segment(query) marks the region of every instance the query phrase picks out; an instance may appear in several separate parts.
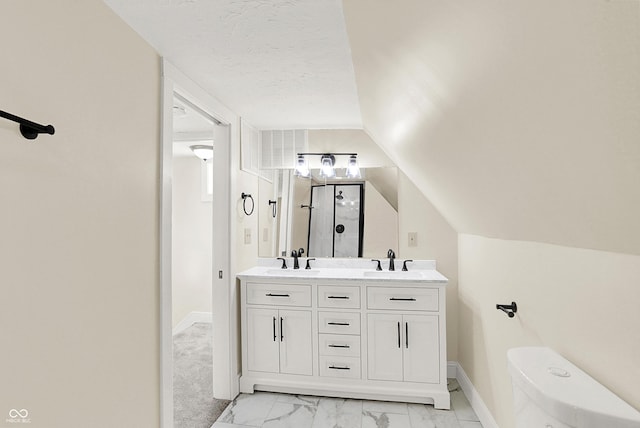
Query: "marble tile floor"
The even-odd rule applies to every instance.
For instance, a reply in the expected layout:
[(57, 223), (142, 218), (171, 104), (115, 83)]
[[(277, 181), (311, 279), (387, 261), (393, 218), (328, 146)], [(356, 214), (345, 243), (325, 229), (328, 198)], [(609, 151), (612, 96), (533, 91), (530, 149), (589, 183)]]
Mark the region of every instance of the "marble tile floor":
[(253, 394), (241, 394), (230, 404), (217, 421), (213, 424), (212, 428), (385, 428), (483, 428), (455, 379), (449, 379), (449, 389), (451, 393), (451, 410), (437, 410), (431, 405), (305, 396), (263, 392), (257, 392)]

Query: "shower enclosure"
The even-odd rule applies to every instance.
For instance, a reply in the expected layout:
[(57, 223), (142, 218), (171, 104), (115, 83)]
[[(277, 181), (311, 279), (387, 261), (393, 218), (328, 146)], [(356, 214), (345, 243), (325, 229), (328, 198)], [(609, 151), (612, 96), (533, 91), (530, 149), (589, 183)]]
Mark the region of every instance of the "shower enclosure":
[(362, 184), (349, 184), (337, 185), (330, 184), (324, 185), (312, 186), (311, 193), (308, 244), (308, 257), (362, 257), (362, 252), (364, 217), (363, 206), (364, 193)]

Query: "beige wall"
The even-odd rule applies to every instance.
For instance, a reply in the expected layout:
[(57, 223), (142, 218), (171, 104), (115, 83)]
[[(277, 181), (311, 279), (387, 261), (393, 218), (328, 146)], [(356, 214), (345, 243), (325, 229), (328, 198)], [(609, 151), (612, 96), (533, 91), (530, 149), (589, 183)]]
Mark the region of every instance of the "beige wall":
[(273, 217), (273, 206), (269, 205), (269, 201), (277, 201), (277, 196), (275, 193), (273, 183), (263, 178), (259, 178), (259, 192), (256, 209), (256, 213), (259, 217), (258, 225), (258, 229), (256, 237), (258, 239), (259, 255), (262, 257), (275, 257), (275, 250), (274, 243), (276, 238), (278, 213), (281, 209), (280, 203), (276, 203), (276, 218)]
[[(399, 230), (399, 245), (398, 258), (405, 259), (424, 259), (436, 261), (438, 270), (449, 279), (447, 287), (447, 357), (449, 361), (458, 361), (458, 262), (457, 233), (404, 174), (399, 171), (398, 178), (398, 208)], [(417, 247), (408, 247), (408, 232), (417, 232)]]
[(345, 18), (351, 46), (364, 128), (458, 232), (508, 239), (515, 239), (635, 254), (640, 254), (640, 193), (637, 186), (640, 181), (640, 73), (640, 1), (565, 0), (475, 1), (400, 0), (392, 2), (361, 0), (344, 1)]
[(212, 201), (201, 201), (201, 160), (193, 155), (188, 157), (174, 157), (173, 164), (172, 199), (172, 322), (174, 327), (191, 312), (212, 312), (212, 259), (213, 255), (212, 226)]
[(371, 183), (367, 181), (364, 185), (364, 212), (365, 214), (363, 236), (363, 258), (384, 259), (388, 250), (391, 248), (398, 252), (398, 213)]
[[(500, 240), (461, 234), (459, 241), (460, 282), (459, 287), (460, 303), (459, 360), (500, 426), (505, 428), (514, 426), (510, 379), (507, 373), (506, 350), (512, 347), (534, 345), (550, 346), (636, 408), (640, 409), (640, 329), (640, 313), (637, 307), (640, 300), (640, 257), (636, 256), (528, 242)], [(512, 319), (494, 308), (496, 303), (508, 303), (517, 301), (518, 315)]]
[[(265, 211), (268, 207), (259, 204), (260, 200), (259, 191), (259, 178), (255, 175), (239, 170), (239, 164), (235, 169), (236, 179), (236, 185), (238, 194), (233, 198), (236, 202), (235, 211), (235, 217), (231, 220), (235, 224), (238, 240), (236, 244), (236, 266), (237, 272), (247, 269), (255, 265), (256, 259), (258, 255), (259, 233), (258, 234), (259, 213)], [(251, 194), (256, 205), (253, 214), (248, 216), (244, 213), (241, 195), (242, 192)], [(251, 234), (251, 238), (250, 243), (245, 243), (244, 235), (247, 228)], [(247, 201), (246, 206), (249, 213), (251, 206), (251, 201)]]
[(0, 18), (0, 37), (3, 42), (0, 93), (1, 109), (57, 128), (54, 136), (42, 135), (32, 142), (19, 135), (17, 124), (0, 119), (0, 263), (0, 336), (3, 350), (0, 368), (0, 426), (14, 426), (4, 422), (10, 408), (28, 409), (32, 428), (57, 428), (73, 426), (158, 428), (159, 424), (159, 371), (158, 186), (160, 57), (100, 1), (26, 1), (3, 2)]
[[(401, 256), (428, 255), (421, 247), (425, 239), (417, 213), (439, 213), (453, 229), (431, 229), (434, 234), (460, 232), (459, 277), (458, 359), (502, 428), (513, 427), (511, 391), (506, 369), (506, 350), (511, 346), (543, 344), (557, 350), (638, 408), (639, 315), (629, 302), (637, 302), (640, 243), (640, 167), (640, 73), (640, 3), (635, 1), (527, 0), (506, 3), (498, 0), (449, 2), (426, 0), (401, 0), (394, 2), (351, 0), (343, 3), (352, 52), (364, 127), (414, 185), (411, 195), (425, 195), (428, 199), (411, 220), (399, 202)], [(441, 271), (451, 278), (456, 258), (450, 254), (456, 244), (446, 244), (447, 254), (433, 254)], [(495, 309), (495, 303), (517, 301), (520, 315), (511, 321)], [(418, 227), (418, 248), (405, 253), (406, 232)]]
[(309, 223), (310, 211), (308, 208), (302, 208), (301, 205), (309, 205), (311, 200), (312, 183), (311, 179), (292, 176), (293, 184), (293, 195), (294, 199), (293, 203), (291, 223), (291, 249), (305, 248), (305, 255), (309, 254), (308, 253)]

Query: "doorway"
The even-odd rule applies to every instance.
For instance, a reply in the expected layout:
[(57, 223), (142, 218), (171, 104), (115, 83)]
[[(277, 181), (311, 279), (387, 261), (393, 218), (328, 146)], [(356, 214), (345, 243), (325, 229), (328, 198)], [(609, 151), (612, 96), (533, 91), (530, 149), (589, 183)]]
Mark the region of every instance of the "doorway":
[[(211, 314), (212, 374), (212, 397), (224, 399), (234, 398), (238, 388), (233, 360), (228, 356), (235, 345), (230, 319), (234, 315), (231, 302), (234, 297), (232, 293), (231, 263), (230, 186), (231, 145), (237, 138), (238, 131), (231, 124), (237, 122), (238, 118), (169, 63), (163, 60), (162, 159), (162, 167), (160, 254), (160, 283), (161, 289), (160, 328), (161, 400), (161, 427), (166, 428), (174, 427), (173, 336), (174, 319), (172, 275), (173, 253), (172, 225), (173, 219), (172, 200), (174, 196), (174, 170), (173, 166), (174, 136), (174, 100), (178, 99), (196, 110), (213, 124), (211, 130), (207, 131), (209, 139), (214, 141), (211, 168), (204, 167), (212, 174), (212, 198), (215, 202), (215, 209), (211, 208), (207, 234), (211, 249), (210, 263), (208, 267), (208, 290), (199, 290), (204, 293), (210, 292), (203, 300), (208, 300), (204, 307)], [(198, 166), (200, 160), (194, 159)], [(178, 315), (175, 322), (179, 322)]]

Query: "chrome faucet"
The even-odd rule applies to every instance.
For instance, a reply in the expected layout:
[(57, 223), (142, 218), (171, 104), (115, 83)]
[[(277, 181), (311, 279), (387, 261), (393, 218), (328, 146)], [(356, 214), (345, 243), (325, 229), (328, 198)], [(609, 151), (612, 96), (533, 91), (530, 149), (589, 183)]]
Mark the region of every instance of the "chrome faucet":
[(395, 255), (394, 251), (391, 249), (389, 249), (388, 252), (387, 256), (389, 259), (389, 271), (394, 271), (395, 269), (394, 263)]

